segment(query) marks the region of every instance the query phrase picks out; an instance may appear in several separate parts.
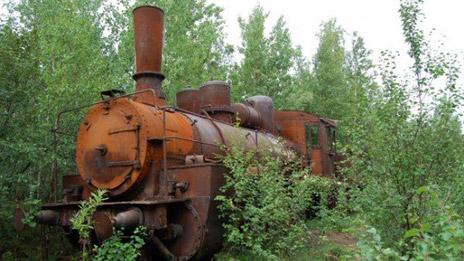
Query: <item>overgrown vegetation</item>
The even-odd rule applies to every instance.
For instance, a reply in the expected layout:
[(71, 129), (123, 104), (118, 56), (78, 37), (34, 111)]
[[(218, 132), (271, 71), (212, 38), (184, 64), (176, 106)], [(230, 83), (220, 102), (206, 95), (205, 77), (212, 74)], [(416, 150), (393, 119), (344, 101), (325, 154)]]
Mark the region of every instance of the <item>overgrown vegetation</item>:
[(141, 254), (141, 249), (145, 244), (145, 238), (147, 235), (146, 227), (137, 227), (132, 233), (129, 240), (123, 240), (124, 235), (121, 230), (114, 229), (112, 236), (100, 245), (91, 245), (91, 232), (94, 228), (94, 215), (98, 206), (105, 200), (105, 190), (97, 190), (93, 193), (92, 193), (88, 200), (82, 202), (79, 207), (79, 211), (74, 216), (71, 220), (71, 227), (78, 232), (80, 239), (80, 244), (82, 247), (81, 260), (124, 260), (135, 261)]
[(93, 216), (98, 206), (105, 200), (104, 196), (106, 192), (105, 190), (97, 190), (93, 193), (92, 193), (88, 200), (82, 202), (79, 206), (79, 210), (71, 219), (71, 227), (78, 232), (80, 239), (80, 243), (82, 246), (82, 260), (88, 260), (90, 251), (92, 246), (90, 240), (91, 232), (94, 227), (94, 223)]
[[(322, 26), (320, 47), (314, 59), (314, 68), (310, 77), (313, 83), (311, 90), (313, 100), (296, 99), (316, 111), (340, 119), (342, 151), (348, 158), (349, 167), (343, 170), (345, 183), (349, 184), (348, 192), (340, 190), (337, 208), (320, 211), (317, 217), (309, 222), (319, 224), (322, 230), (337, 230), (351, 233), (359, 238), (358, 247), (349, 254), (341, 254), (339, 258), (358, 258), (370, 260), (461, 260), (464, 256), (462, 206), (464, 167), (463, 135), (460, 121), (462, 106), (462, 89), (457, 84), (460, 71), (457, 56), (437, 49), (427, 41), (426, 33), (420, 29), (424, 15), (421, 10), (423, 1), (402, 1), (399, 12), (402, 21), (405, 40), (409, 47), (409, 55), (412, 61), (410, 71), (399, 73), (396, 64), (399, 56), (389, 51), (384, 51), (379, 66), (374, 68), (361, 38), (354, 37), (352, 52), (345, 52), (343, 46), (343, 33), (333, 20)], [(233, 228), (238, 229), (255, 221), (267, 220), (268, 216), (262, 213), (264, 217), (259, 217), (247, 222), (236, 219)], [(241, 165), (239, 161), (229, 166), (233, 173), (245, 170), (234, 168)], [(257, 196), (251, 193), (248, 200), (254, 200)], [(247, 241), (239, 238), (237, 246)], [(281, 204), (281, 210), (286, 211), (286, 204)], [(235, 184), (240, 192), (241, 182)], [(266, 166), (267, 162), (260, 159), (260, 163)], [(235, 234), (229, 229), (228, 237)], [(258, 170), (263, 167), (257, 163)], [(237, 206), (231, 204), (232, 210)], [(258, 202), (252, 206), (260, 206)]]
[[(462, 87), (459, 83), (462, 58), (428, 42), (428, 33), (421, 30), (423, 0), (402, 0), (399, 10), (404, 38), (409, 47), (410, 68), (406, 72), (398, 70), (397, 61), (402, 58), (391, 50), (383, 50), (380, 61), (374, 61), (362, 38), (356, 34), (348, 34), (336, 20), (330, 20), (321, 24), (318, 49), (314, 57), (306, 57), (301, 48), (293, 44), (284, 19), (280, 17), (270, 30), (265, 29), (268, 13), (259, 5), (248, 16), (239, 20), (242, 40), (240, 46), (231, 46), (226, 41), (221, 8), (204, 0), (168, 1), (109, 1), (71, 0), (58, 3), (54, 0), (20, 1), (5, 1), (8, 14), (0, 22), (0, 200), (3, 204), (0, 213), (0, 256), (31, 259), (43, 250), (43, 240), (39, 229), (28, 229), (18, 238), (11, 225), (12, 214), (18, 203), (31, 217), (39, 202), (49, 198), (50, 171), (52, 140), (50, 134), (58, 110), (98, 100), (98, 91), (117, 87), (131, 92), (134, 59), (131, 9), (136, 5), (147, 3), (159, 5), (165, 10), (166, 28), (163, 66), (165, 91), (172, 103), (175, 91), (190, 85), (196, 87), (211, 79), (225, 79), (231, 82), (234, 101), (256, 94), (270, 95), (275, 100), (275, 107), (306, 110), (338, 120), (340, 149), (348, 158), (349, 167), (343, 170), (343, 189), (338, 190), (336, 208), (316, 207), (312, 192), (320, 193), (333, 185), (313, 177), (295, 165), (273, 158), (232, 150), (225, 163), (232, 171), (225, 191), (234, 190), (237, 196), (220, 198), (224, 215), (230, 217), (226, 226), (227, 250), (238, 256), (254, 255), (263, 258), (288, 258), (304, 245), (318, 249), (320, 256), (350, 259), (357, 258), (369, 260), (438, 260), (463, 258), (464, 172), (464, 140), (462, 128)], [(347, 251), (341, 246), (333, 247), (306, 235), (313, 230), (319, 231), (323, 237), (328, 231), (337, 231), (357, 236), (358, 244)], [(74, 171), (73, 136), (59, 138), (58, 171), (66, 174)], [(137, 254), (130, 249), (140, 247), (143, 234), (134, 237), (129, 248), (117, 235), (97, 250), (106, 258), (105, 249), (120, 245), (129, 259)], [(61, 247), (63, 239), (51, 235), (50, 254), (57, 258), (73, 254), (66, 247)], [(72, 115), (62, 121), (62, 131), (74, 132), (82, 115)], [(83, 236), (91, 224), (85, 217), (81, 223)], [(311, 258), (306, 251), (300, 256)]]
[[(322, 206), (327, 203), (328, 194), (333, 190), (334, 181), (324, 178), (311, 177), (307, 170), (299, 166), (295, 159), (285, 159), (264, 151), (257, 152), (253, 150), (244, 152), (242, 146), (235, 145), (227, 149), (227, 154), (222, 161), (231, 172), (226, 177), (226, 183), (222, 188), (223, 195), (216, 198), (220, 203), (220, 210), (221, 216), (224, 220), (226, 250), (238, 253), (245, 251), (251, 254), (256, 258), (278, 260), (280, 256), (291, 257), (305, 248), (308, 242), (308, 229), (305, 222), (309, 210), (317, 211), (317, 206)], [(323, 202), (313, 202), (317, 198)]]
[(345, 153), (350, 156), (351, 168), (346, 169), (346, 174), (360, 185), (353, 192), (353, 204), (359, 209), (357, 217), (374, 229), (386, 247), (390, 248), (406, 259), (462, 259), (464, 253), (462, 247), (462, 219), (457, 217), (455, 213), (462, 213), (462, 193), (464, 158), (462, 146), (463, 138), (458, 108), (462, 108), (462, 89), (458, 88), (457, 81), (460, 71), (456, 55), (436, 50), (426, 39), (426, 35), (419, 27), (424, 16), (421, 10), (422, 1), (403, 1), (399, 12), (403, 23), (403, 31), (412, 61), (409, 74), (403, 75), (399, 74), (395, 67), (397, 58), (392, 52), (384, 52), (380, 72), (381, 80), (374, 94), (369, 97), (369, 106), (360, 111), (358, 125), (347, 132), (350, 142), (345, 145)]
[(109, 239), (105, 240), (101, 246), (94, 246), (95, 255), (92, 260), (101, 261), (111, 260), (124, 261), (135, 261), (141, 254), (141, 250), (145, 243), (145, 237), (147, 236), (146, 227), (137, 227), (133, 232), (128, 241), (122, 241), (123, 234), (121, 231), (117, 230), (114, 231), (112, 236)]

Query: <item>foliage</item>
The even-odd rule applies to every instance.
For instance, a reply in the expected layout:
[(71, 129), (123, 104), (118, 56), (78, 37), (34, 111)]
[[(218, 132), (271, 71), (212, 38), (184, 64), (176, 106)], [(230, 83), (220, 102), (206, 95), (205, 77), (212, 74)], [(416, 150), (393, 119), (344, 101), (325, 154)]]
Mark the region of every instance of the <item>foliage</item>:
[(297, 77), (290, 72), (297, 67), (297, 58), (302, 58), (298, 48), (294, 48), (291, 41), (290, 33), (282, 16), (279, 18), (268, 36), (265, 35), (265, 23), (268, 15), (261, 6), (257, 6), (252, 11), (247, 20), (240, 18), (239, 23), (242, 35), (242, 42), (238, 50), (243, 59), (234, 66), (231, 76), (232, 86), (233, 84), (232, 93), (236, 101), (257, 94), (271, 96), (276, 107), (284, 107), (288, 102), (286, 94), (291, 93)]
[[(100, 38), (103, 29), (99, 25), (101, 1), (68, 1), (59, 5), (53, 1), (13, 1), (8, 7), (10, 13), (14, 14), (2, 25), (0, 39), (1, 43), (0, 52), (1, 117), (2, 127), (0, 133), (1, 182), (0, 195), (2, 201), (10, 203), (4, 206), (5, 212), (1, 211), (2, 220), (10, 220), (17, 200), (27, 206), (33, 201), (49, 198), (49, 188), (43, 184), (49, 184), (52, 140), (50, 134), (57, 112), (64, 108), (92, 101), (99, 91), (111, 84), (107, 60), (109, 52), (104, 51), (102, 47), (104, 40)], [(72, 149), (73, 137), (59, 142), (64, 146), (57, 158), (62, 172), (72, 171), (73, 162)], [(76, 127), (81, 117), (71, 117), (63, 121), (64, 131), (72, 130), (71, 126)], [(6, 227), (3, 231), (9, 231)]]
[(297, 251), (302, 249), (307, 242), (305, 216), (310, 207), (321, 202), (311, 202), (315, 196), (325, 197), (329, 192), (331, 187), (330, 182), (320, 182), (324, 179), (310, 177), (308, 172), (300, 167), (295, 163), (290, 163), (269, 153), (250, 151), (244, 152), (240, 146), (232, 146), (223, 160), (224, 164), (230, 171), (226, 178), (226, 183), (220, 190), (224, 193), (216, 198), (220, 203), (219, 209), (224, 222), (224, 226), (226, 230), (225, 239), (228, 248), (233, 251), (248, 251), (259, 258), (270, 259), (275, 259), (279, 256), (291, 256)]
[(362, 256), (368, 260), (384, 260), (390, 258), (405, 260), (461, 260), (464, 256), (464, 231), (462, 218), (454, 212), (452, 208), (441, 201), (437, 193), (427, 187), (421, 187), (416, 192), (416, 197), (426, 197), (424, 209), (428, 214), (425, 218), (421, 220), (410, 229), (405, 232), (401, 239), (397, 242), (396, 247), (400, 249), (405, 248), (410, 248), (410, 251), (402, 254), (393, 248), (387, 247), (385, 245), (376, 229), (372, 227), (368, 227), (365, 233), (361, 234), (361, 239), (358, 245)]
[(243, 98), (249, 95), (247, 92), (248, 88), (259, 86), (264, 89), (266, 85), (264, 81), (266, 78), (266, 57), (268, 53), (268, 44), (264, 34), (264, 25), (267, 15), (261, 6), (257, 6), (251, 13), (247, 21), (245, 21), (240, 17), (239, 22), (242, 34), (242, 44), (238, 51), (244, 56), (240, 65), (236, 66), (234, 74), (232, 76), (232, 82), (235, 86), (232, 90), (233, 96), (239, 98)]
[[(411, 68), (406, 74), (398, 73), (397, 54), (391, 51), (382, 51), (380, 65), (374, 64), (362, 38), (358, 34), (348, 35), (334, 19), (321, 24), (318, 50), (312, 59), (306, 58), (300, 47), (293, 46), (288, 28), (283, 17), (278, 19), (267, 35), (265, 25), (269, 15), (261, 6), (256, 7), (246, 19), (238, 19), (243, 38), (240, 46), (234, 47), (226, 43), (221, 7), (203, 0), (174, 1), (170, 0), (113, 1), (71, 0), (58, 3), (54, 0), (9, 0), (6, 5), (9, 13), (0, 23), (0, 200), (5, 203), (0, 211), (1, 256), (33, 258), (42, 246), (36, 242), (40, 231), (27, 228), (18, 240), (21, 250), (16, 249), (16, 235), (10, 223), (15, 207), (21, 206), (27, 214), (27, 223), (34, 227), (33, 216), (40, 203), (50, 198), (50, 163), (56, 159), (59, 173), (74, 173), (74, 132), (82, 119), (82, 114), (68, 115), (61, 123), (61, 131), (71, 133), (69, 137), (60, 136), (57, 156), (52, 154), (52, 140), (49, 134), (58, 111), (94, 101), (102, 90), (116, 87), (132, 92), (134, 55), (133, 45), (132, 8), (140, 4), (156, 4), (164, 9), (166, 26), (163, 58), (164, 88), (171, 103), (176, 91), (189, 85), (196, 87), (208, 80), (225, 79), (232, 83), (233, 98), (237, 100), (259, 94), (270, 95), (274, 100), (276, 108), (300, 109), (338, 120), (342, 151), (348, 158), (342, 187), (326, 180), (309, 176), (305, 171), (280, 159), (232, 150), (231, 157), (225, 161), (231, 171), (226, 188), (235, 191), (236, 198), (226, 193), (220, 199), (227, 230), (228, 248), (250, 251), (254, 257), (265, 258), (288, 257), (302, 247), (308, 227), (317, 226), (323, 231), (343, 229), (359, 236), (358, 250), (352, 255), (364, 259), (462, 259), (462, 238), (464, 207), (464, 139), (462, 129), (462, 86), (457, 84), (461, 71), (458, 57), (427, 42), (428, 36), (420, 27), (425, 17), (421, 10), (423, 0), (402, 0), (399, 12), (404, 37), (409, 49)], [(130, 246), (140, 246), (142, 234), (127, 245), (119, 237), (116, 236), (98, 250), (108, 254), (112, 244), (133, 258), (135, 253)], [(338, 196), (336, 208), (325, 208), (328, 196), (334, 190)], [(87, 235), (91, 222), (83, 217), (80, 222), (83, 235)], [(67, 255), (63, 250), (50, 248), (51, 252)], [(234, 48), (239, 58), (233, 63)], [(316, 219), (301, 221), (316, 214)], [(253, 175), (257, 170), (267, 175)], [(345, 46), (351, 39), (351, 50)], [(84, 215), (90, 217), (91, 207)], [(52, 235), (51, 240), (62, 241)]]
[(347, 35), (334, 18), (322, 24), (318, 35), (319, 41), (318, 49), (311, 62), (306, 61), (297, 48), (296, 57), (296, 71), (294, 85), (288, 94), (289, 99), (285, 107), (307, 111), (326, 117), (337, 120), (338, 134), (338, 143), (347, 144), (349, 138), (345, 132), (356, 127), (360, 119), (359, 113), (369, 105), (368, 96), (375, 92), (375, 82), (373, 72), (373, 63), (370, 56), (372, 52), (365, 47), (363, 38), (356, 33), (347, 37), (351, 40), (351, 50), (345, 49), (345, 39)]
[(107, 192), (104, 190), (97, 190), (96, 192), (92, 193), (89, 199), (80, 203), (79, 211), (75, 214), (71, 220), (72, 228), (78, 231), (79, 234), (82, 239), (89, 239), (90, 235), (90, 232), (93, 228), (93, 215), (99, 205), (105, 200), (104, 195)]
[(128, 242), (123, 242), (122, 239), (123, 233), (116, 229), (110, 239), (105, 240), (101, 246), (94, 246), (94, 251), (96, 254), (93, 258), (93, 260), (100, 261), (110, 260), (133, 261), (137, 260), (141, 253), (141, 249), (145, 243), (144, 237), (145, 238), (147, 234), (145, 227), (137, 227), (134, 231), (130, 238)]
[[(4, 203), (0, 212), (0, 236), (4, 242), (4, 250), (11, 249), (15, 235), (11, 222), (15, 208), (19, 205), (28, 214), (32, 212), (39, 203), (38, 195), (41, 190), (37, 183), (38, 178), (34, 171), (34, 161), (35, 157), (30, 155), (37, 151), (29, 145), (29, 136), (32, 129), (24, 128), (25, 124), (34, 120), (35, 95), (40, 82), (33, 80), (39, 73), (38, 65), (34, 60), (34, 54), (30, 54), (34, 46), (30, 43), (31, 33), (19, 34), (11, 20), (0, 26), (0, 157), (0, 200)], [(29, 222), (33, 215), (27, 215)], [(24, 76), (24, 72), (28, 72), (28, 76)], [(33, 225), (33, 221), (27, 223)]]
[[(91, 259), (98, 260), (137, 260), (141, 253), (141, 249), (145, 243), (146, 229), (145, 227), (137, 227), (133, 232), (128, 242), (122, 242), (123, 233), (119, 230), (115, 230), (111, 238), (105, 240), (101, 246), (94, 246), (93, 251), (96, 255)], [(71, 218), (71, 227), (78, 231), (82, 245), (82, 259), (85, 260), (89, 259), (90, 237), (91, 231), (94, 227), (93, 215), (100, 204), (106, 199), (104, 196), (106, 192), (105, 190), (98, 190), (93, 193), (87, 201), (83, 201), (79, 207), (79, 211)]]
[(90, 233), (93, 228), (94, 223), (93, 219), (93, 215), (100, 204), (106, 199), (104, 196), (106, 192), (105, 190), (101, 190), (100, 189), (92, 193), (88, 200), (82, 201), (79, 207), (79, 211), (71, 218), (71, 228), (78, 231), (83, 248), (82, 257), (85, 261), (88, 256), (88, 249), (90, 241)]
[[(400, 76), (396, 69), (396, 55), (390, 52), (384, 52), (379, 73), (381, 80), (374, 92), (365, 92), (367, 101), (364, 108), (358, 108), (357, 126), (353, 126), (347, 133), (350, 141), (345, 148), (345, 153), (350, 156), (351, 167), (346, 170), (346, 174), (353, 183), (352, 199), (359, 218), (372, 227), (366, 231), (374, 236), (368, 238), (375, 245), (376, 253), (397, 255), (409, 259), (429, 259), (458, 258), (463, 254), (454, 248), (462, 243), (462, 219), (455, 214), (462, 211), (460, 200), (462, 193), (464, 156), (462, 149), (463, 136), (457, 113), (461, 95), (456, 83), (459, 70), (456, 57), (451, 54), (437, 51), (427, 42), (424, 33), (420, 28), (422, 1), (402, 1), (400, 11), (405, 39), (410, 48), (409, 56), (413, 59), (409, 74)], [(417, 192), (430, 189), (430, 195)], [(444, 233), (450, 241), (444, 240)], [(367, 254), (371, 259), (376, 255)]]
[(423, 211), (427, 213), (424, 218), (416, 217), (417, 221), (413, 228), (407, 230), (403, 236), (403, 240), (404, 244), (412, 245), (412, 249), (407, 258), (410, 260), (445, 260), (460, 259), (464, 258), (464, 228), (462, 218), (450, 206), (445, 204), (439, 197), (437, 193), (427, 187), (421, 187), (416, 192), (415, 197), (424, 197), (424, 202)]
[(314, 67), (314, 76), (317, 81), (313, 91), (314, 98), (314, 102), (318, 102), (316, 107), (314, 103), (310, 105), (313, 112), (334, 119), (343, 119), (342, 115), (346, 110), (346, 97), (338, 94), (346, 92), (346, 74), (344, 65), (345, 63), (345, 56), (343, 32), (341, 28), (337, 25), (335, 20), (330, 20), (322, 25), (320, 36), (320, 41), (318, 49), (313, 61)]
[(365, 46), (363, 38), (356, 33), (354, 33), (352, 37), (351, 49), (346, 55), (345, 63), (347, 74), (346, 78), (348, 87), (346, 91), (347, 94), (344, 98), (349, 105), (345, 108), (345, 114), (342, 119), (344, 119), (339, 126), (342, 130), (343, 135), (339, 137), (339, 142), (342, 144), (349, 144), (350, 140), (348, 139), (358, 139), (361, 137), (356, 137), (345, 135), (346, 129), (350, 130), (354, 130), (363, 125), (363, 111), (368, 110), (377, 92), (378, 87), (375, 79), (376, 75), (374, 70), (375, 68), (371, 56), (372, 51), (367, 49)]

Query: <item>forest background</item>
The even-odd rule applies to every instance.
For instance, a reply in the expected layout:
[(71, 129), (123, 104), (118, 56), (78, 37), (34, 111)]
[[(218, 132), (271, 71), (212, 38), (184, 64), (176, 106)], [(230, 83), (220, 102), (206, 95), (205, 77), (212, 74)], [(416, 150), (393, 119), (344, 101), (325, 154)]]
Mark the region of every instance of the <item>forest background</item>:
[[(393, 51), (385, 50), (375, 63), (360, 34), (346, 32), (336, 20), (324, 21), (320, 27), (318, 47), (313, 57), (305, 57), (301, 47), (292, 44), (289, 30), (283, 17), (279, 18), (269, 31), (264, 27), (268, 14), (260, 5), (253, 9), (250, 15), (239, 19), (242, 40), (238, 47), (226, 43), (224, 24), (221, 7), (202, 0), (117, 1), (87, 0), (56, 1), (50, 0), (19, 0), (5, 3), (10, 13), (0, 23), (0, 198), (3, 203), (0, 212), (0, 256), (33, 256), (44, 251), (43, 241), (37, 240), (44, 229), (28, 228), (18, 238), (11, 223), (14, 209), (19, 205), (29, 213), (49, 195), (52, 138), (50, 131), (54, 126), (55, 117), (60, 110), (98, 100), (100, 91), (116, 88), (132, 92), (134, 56), (131, 9), (138, 4), (147, 3), (158, 5), (165, 10), (165, 45), (163, 57), (164, 89), (170, 102), (174, 104), (176, 91), (189, 86), (197, 87), (209, 80), (226, 80), (231, 83), (232, 97), (235, 102), (256, 94), (272, 96), (276, 108), (305, 110), (337, 120), (339, 149), (348, 157), (350, 164), (343, 172), (350, 189), (349, 202), (319, 213), (318, 227), (323, 231), (338, 230), (356, 234), (360, 241), (356, 248), (360, 255), (381, 259), (385, 256), (410, 259), (420, 256), (441, 258), (462, 256), (464, 235), (463, 223), (464, 205), (464, 138), (462, 130), (462, 88), (459, 84), (462, 57), (429, 43), (429, 33), (421, 30), (421, 23), (426, 18), (421, 9), (423, 0), (403, 1), (398, 7), (404, 39), (409, 48), (409, 57), (400, 57)], [(61, 171), (73, 171), (73, 152), (68, 148), (58, 160)], [(76, 115), (64, 121), (64, 128), (74, 129), (82, 116)], [(410, 59), (412, 65), (406, 70), (396, 67), (398, 59)], [(67, 248), (52, 249), (57, 256), (67, 253)]]

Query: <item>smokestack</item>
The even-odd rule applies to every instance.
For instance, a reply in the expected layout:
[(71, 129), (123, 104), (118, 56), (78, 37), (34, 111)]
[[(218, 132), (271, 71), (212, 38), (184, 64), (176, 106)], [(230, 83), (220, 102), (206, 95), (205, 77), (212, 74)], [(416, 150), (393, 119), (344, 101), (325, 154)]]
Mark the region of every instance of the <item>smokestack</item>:
[(134, 23), (134, 31), (136, 62), (136, 71), (133, 77), (136, 82), (136, 91), (141, 91), (147, 89), (153, 89), (157, 95), (153, 100), (153, 95), (147, 92), (138, 96), (140, 102), (160, 106), (166, 105), (164, 94), (161, 87), (165, 76), (161, 73), (162, 51), (163, 45), (164, 13), (162, 9), (152, 6), (141, 6), (133, 9)]

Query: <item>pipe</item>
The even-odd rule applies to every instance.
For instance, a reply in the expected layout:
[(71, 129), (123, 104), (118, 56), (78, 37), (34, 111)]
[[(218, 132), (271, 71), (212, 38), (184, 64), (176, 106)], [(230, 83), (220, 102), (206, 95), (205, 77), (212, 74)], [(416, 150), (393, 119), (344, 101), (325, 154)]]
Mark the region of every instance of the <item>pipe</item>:
[(113, 224), (110, 215), (104, 212), (96, 212), (93, 216), (95, 233), (99, 242), (102, 242), (107, 239), (111, 237), (113, 233)]
[(163, 243), (156, 235), (152, 235), (151, 239), (155, 247), (159, 250), (160, 254), (164, 257), (164, 260), (175, 260), (175, 257)]
[(43, 210), (39, 212), (35, 217), (36, 222), (40, 224), (53, 225), (57, 225), (59, 222), (60, 217), (60, 213), (58, 211), (52, 210)]
[(165, 76), (161, 73), (162, 53), (163, 46), (164, 14), (163, 10), (157, 7), (145, 5), (137, 7), (133, 10), (134, 24), (134, 34), (136, 59), (136, 71), (133, 77), (136, 82), (136, 91), (139, 91), (150, 88), (155, 90), (156, 97), (153, 97), (148, 94), (142, 94), (136, 98), (141, 97), (139, 101), (148, 104), (158, 106), (162, 106), (166, 105), (164, 93), (162, 91), (162, 82)]
[(118, 213), (117, 215), (112, 218), (112, 222), (115, 227), (122, 228), (134, 228), (138, 226), (143, 224), (143, 212), (138, 208), (132, 208), (128, 210), (123, 212)]
[(252, 107), (246, 104), (242, 103), (235, 103), (231, 105), (232, 110), (235, 114), (234, 121), (239, 121), (240, 126), (248, 127), (251, 128), (256, 129), (260, 129), (262, 126), (262, 121), (261, 114), (256, 110)]
[(261, 120), (261, 129), (267, 131), (271, 133), (275, 133), (274, 126), (273, 114), (274, 112), (273, 106), (273, 102), (271, 98), (267, 96), (254, 96), (246, 99), (246, 103), (250, 105), (252, 107), (260, 114)]

